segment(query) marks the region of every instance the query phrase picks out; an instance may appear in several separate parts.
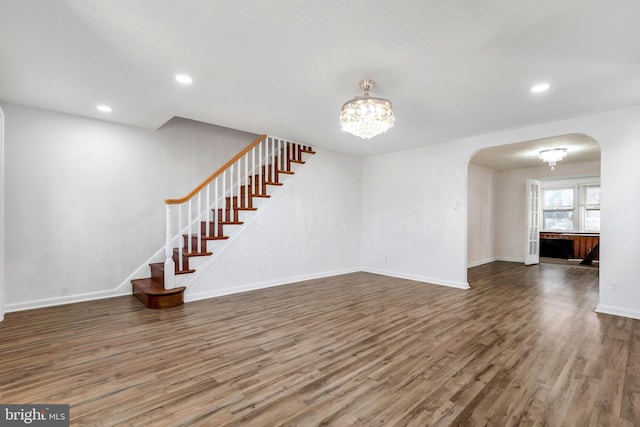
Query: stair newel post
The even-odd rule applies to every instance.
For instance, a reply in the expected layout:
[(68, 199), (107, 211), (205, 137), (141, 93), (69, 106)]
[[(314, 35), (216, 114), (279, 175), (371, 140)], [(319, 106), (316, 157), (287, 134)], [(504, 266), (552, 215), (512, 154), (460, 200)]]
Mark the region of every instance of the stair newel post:
[(172, 230), (171, 224), (172, 220), (172, 208), (171, 204), (166, 204), (166, 230), (165, 249), (164, 276), (164, 288), (168, 290), (175, 288), (175, 265), (173, 259)]

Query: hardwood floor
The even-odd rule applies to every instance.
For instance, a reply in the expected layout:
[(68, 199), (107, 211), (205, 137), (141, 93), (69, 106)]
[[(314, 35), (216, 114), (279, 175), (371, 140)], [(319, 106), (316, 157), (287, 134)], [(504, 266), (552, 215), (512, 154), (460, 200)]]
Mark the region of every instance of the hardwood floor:
[(598, 269), (549, 264), (527, 267), (514, 263), (496, 262), (468, 270), (471, 290), (460, 290), (365, 273), (357, 273), (191, 303), (162, 311), (146, 309), (134, 296), (8, 314), (0, 326), (0, 403), (70, 403), (72, 426), (165, 426), (284, 425), (441, 426), (452, 425), (483, 426), (529, 425), (567, 426), (640, 426), (640, 321), (595, 313)]

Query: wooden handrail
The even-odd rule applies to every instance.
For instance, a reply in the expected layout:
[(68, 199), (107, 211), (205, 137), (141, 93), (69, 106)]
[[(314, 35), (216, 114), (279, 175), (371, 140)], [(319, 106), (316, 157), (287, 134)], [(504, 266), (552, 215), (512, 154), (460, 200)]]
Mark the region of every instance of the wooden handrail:
[(261, 135), (248, 146), (240, 152), (195, 188), (188, 194), (184, 197), (179, 199), (166, 199), (165, 204), (169, 205), (176, 204), (180, 204), (185, 202), (190, 199), (200, 191), (208, 184), (223, 173), (227, 169), (236, 162), (243, 156), (260, 143), (266, 139), (267, 135)]

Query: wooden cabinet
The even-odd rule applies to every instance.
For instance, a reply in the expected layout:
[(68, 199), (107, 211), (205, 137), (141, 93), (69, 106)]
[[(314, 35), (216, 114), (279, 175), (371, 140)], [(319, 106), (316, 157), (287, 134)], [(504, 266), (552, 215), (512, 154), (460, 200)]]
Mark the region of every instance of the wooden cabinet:
[[(573, 259), (584, 259), (591, 251), (594, 248), (599, 244), (599, 234), (587, 233), (569, 233), (547, 232), (541, 232), (540, 234), (541, 244), (543, 239), (565, 239), (573, 241)], [(540, 255), (544, 257), (546, 255), (541, 252)], [(599, 255), (594, 258), (599, 260)]]

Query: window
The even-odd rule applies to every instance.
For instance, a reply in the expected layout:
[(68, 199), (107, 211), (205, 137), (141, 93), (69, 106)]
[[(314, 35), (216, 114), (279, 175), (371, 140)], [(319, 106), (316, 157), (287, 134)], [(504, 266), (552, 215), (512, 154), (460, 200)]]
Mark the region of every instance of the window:
[(593, 179), (569, 180), (550, 183), (543, 183), (542, 214), (542, 231), (564, 232), (568, 231), (579, 232), (598, 232), (600, 228), (600, 184)]
[(552, 188), (543, 190), (543, 204), (544, 208), (543, 213), (543, 229), (551, 231), (570, 231), (574, 230), (574, 189), (570, 187), (568, 188)]
[(583, 222), (585, 231), (600, 231), (600, 185), (588, 185), (584, 187), (585, 194), (584, 198), (585, 202), (584, 207), (584, 218)]

